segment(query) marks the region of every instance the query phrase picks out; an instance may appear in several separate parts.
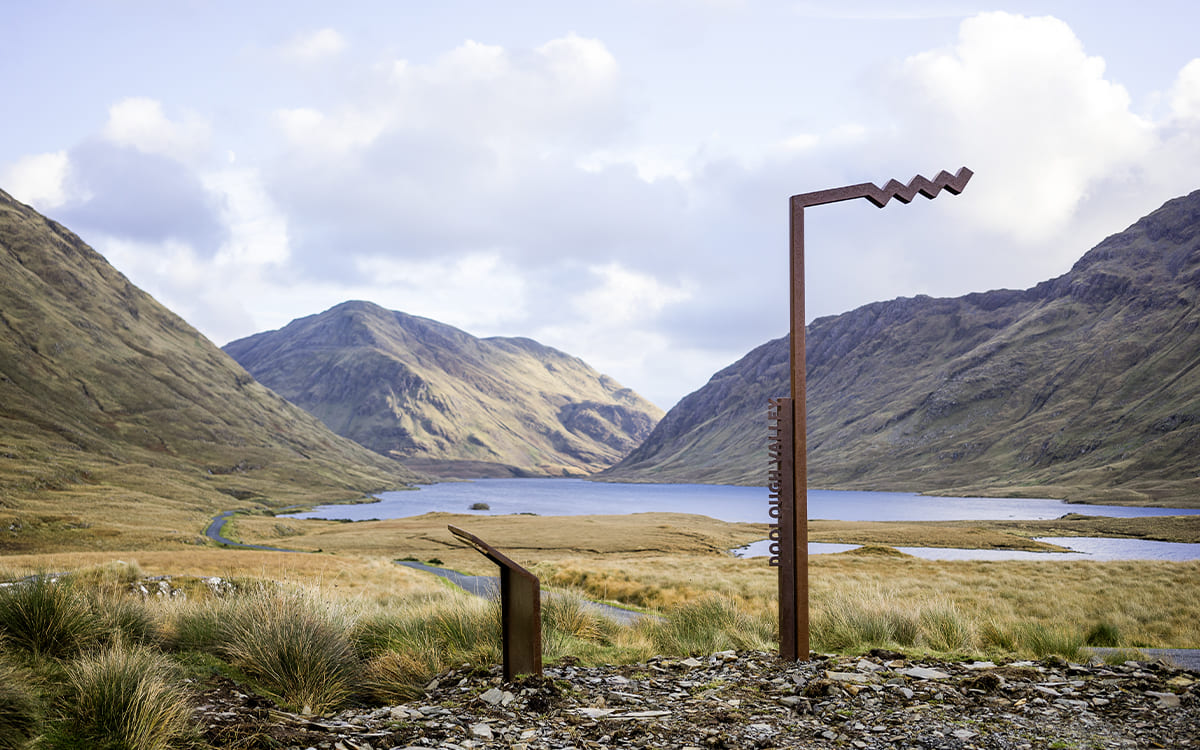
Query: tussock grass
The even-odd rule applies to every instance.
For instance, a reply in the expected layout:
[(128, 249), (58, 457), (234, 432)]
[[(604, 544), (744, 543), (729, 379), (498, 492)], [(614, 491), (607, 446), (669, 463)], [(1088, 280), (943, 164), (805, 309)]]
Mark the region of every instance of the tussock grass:
[(657, 649), (665, 654), (686, 655), (700, 655), (733, 649), (771, 650), (777, 645), (777, 615), (771, 611), (751, 612), (731, 598), (718, 595), (709, 595), (672, 608), (661, 621), (650, 621), (644, 626)]
[(263, 587), (223, 606), (217, 628), (219, 653), (285, 703), (305, 713), (322, 712), (339, 707), (353, 694), (360, 671), (360, 665), (350, 638), (352, 620), (345, 608), (317, 598), (302, 590)]
[(444, 596), (427, 598), (400, 609), (378, 613), (360, 623), (355, 634), (355, 640), (367, 662), (364, 686), (371, 695), (380, 700), (406, 700), (420, 695), (421, 689), (435, 674), (456, 664), (490, 665), (501, 661), (500, 610), (499, 601), (482, 599), (461, 593), (447, 591)]
[[(817, 555), (809, 560), (814, 648), (826, 650), (862, 650), (875, 645), (948, 653), (1035, 656), (1048, 654), (1077, 655), (1079, 645), (1117, 637), (1117, 646), (1200, 648), (1200, 562), (929, 561), (906, 557), (843, 555)], [(680, 602), (693, 601), (709, 590), (730, 597), (753, 611), (767, 611), (775, 607), (776, 587), (775, 572), (760, 560), (664, 556), (638, 559), (572, 558), (537, 566), (544, 580), (573, 582), (593, 597), (643, 603), (665, 613)]]
[(1085, 637), (1085, 643), (1089, 646), (1114, 648), (1122, 646), (1124, 640), (1118, 626), (1106, 621), (1095, 623), (1088, 631)]
[(975, 650), (977, 646), (976, 634), (977, 626), (969, 616), (954, 605), (948, 602), (934, 601), (924, 606), (920, 612), (920, 641), (933, 651), (949, 653), (958, 653)]
[(1040, 658), (1051, 655), (1059, 655), (1069, 659), (1077, 659), (1085, 642), (1084, 634), (1077, 629), (1066, 625), (1050, 625), (1032, 622), (1021, 622), (1012, 626), (1015, 631), (1015, 640), (1018, 651), (1028, 653)]
[(68, 580), (56, 581), (45, 575), (40, 575), (35, 578), (0, 589), (0, 634), (8, 647), (25, 652), (32, 657), (69, 657), (95, 643), (101, 635), (103, 628), (101, 621), (87, 600)]
[(915, 646), (922, 631), (922, 614), (883, 589), (866, 587), (835, 592), (813, 604), (810, 611), (810, 627), (812, 644), (815, 649), (823, 651), (857, 651), (886, 646), (902, 648)]
[(68, 667), (68, 683), (63, 716), (50, 730), (50, 746), (57, 748), (110, 748), (114, 750), (165, 750), (189, 733), (191, 712), (186, 694), (170, 661), (162, 655), (141, 647), (128, 647), (118, 644), (80, 658)]
[(151, 606), (127, 596), (114, 593), (98, 593), (89, 597), (91, 607), (97, 618), (102, 640), (109, 642), (116, 641), (135, 644), (159, 644), (163, 637), (162, 618)]
[[(25, 747), (39, 727), (42, 713), (40, 698), (31, 685), (26, 672), (0, 660), (0, 750), (18, 750)], [(2, 644), (0, 644), (0, 654), (2, 654)]]
[(576, 591), (556, 591), (551, 595), (542, 597), (541, 606), (544, 652), (567, 651), (570, 643), (575, 641), (598, 642), (611, 641), (619, 627), (611, 620), (589, 608), (587, 600)]

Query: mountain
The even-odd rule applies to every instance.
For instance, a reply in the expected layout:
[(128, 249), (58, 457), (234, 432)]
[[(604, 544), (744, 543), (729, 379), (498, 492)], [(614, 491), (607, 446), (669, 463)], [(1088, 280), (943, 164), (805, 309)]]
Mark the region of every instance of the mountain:
[(45, 549), (45, 544), (110, 547), (133, 542), (143, 547), (195, 539), (210, 516), (224, 508), (351, 499), (379, 489), (400, 488), (418, 476), (337, 435), (260, 384), (207, 339), (133, 284), (74, 234), (0, 191), (0, 521), (8, 531), (0, 535), (0, 550)]
[(224, 349), (259, 380), (317, 417), (337, 433), (424, 472), (445, 476), (586, 475), (615, 463), (648, 435), (663, 413), (657, 407), (580, 360), (526, 338), (477, 338), (451, 326), (355, 300), (295, 321), (280, 330), (262, 333), (227, 344)]
[[(806, 330), (809, 478), (812, 487), (1001, 494), (1037, 494), (1091, 500), (1200, 502), (1200, 193), (1173, 200), (1085, 254), (1067, 274), (1023, 291), (999, 290), (944, 300), (922, 296), (870, 304), (845, 314), (814, 320)], [(766, 483), (766, 399), (789, 393), (787, 337), (762, 344), (670, 410), (646, 442), (603, 476), (612, 480)]]

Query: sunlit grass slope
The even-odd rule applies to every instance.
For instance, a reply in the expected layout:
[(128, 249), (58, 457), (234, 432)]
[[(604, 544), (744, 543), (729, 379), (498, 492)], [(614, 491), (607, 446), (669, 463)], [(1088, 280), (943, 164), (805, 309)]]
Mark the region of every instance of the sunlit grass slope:
[(314, 418), (264, 388), (207, 339), (130, 282), (74, 234), (0, 191), (0, 523), (0, 552), (80, 547), (175, 546), (196, 539), (208, 517), (225, 508), (350, 499), (371, 491), (401, 487), (416, 477), (400, 466), (330, 432)]

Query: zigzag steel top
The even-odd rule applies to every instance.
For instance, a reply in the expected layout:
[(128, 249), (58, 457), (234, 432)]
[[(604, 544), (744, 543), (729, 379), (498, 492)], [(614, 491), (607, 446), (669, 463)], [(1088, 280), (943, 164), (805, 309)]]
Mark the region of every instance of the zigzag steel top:
[(954, 195), (959, 195), (973, 174), (972, 170), (964, 166), (953, 176), (945, 170), (938, 173), (933, 181), (917, 174), (906, 186), (893, 178), (882, 189), (871, 182), (795, 195), (791, 199), (793, 207), (807, 207), (859, 198), (865, 198), (882, 209), (893, 197), (907, 205), (919, 193), (929, 199), (933, 199), (944, 189)]

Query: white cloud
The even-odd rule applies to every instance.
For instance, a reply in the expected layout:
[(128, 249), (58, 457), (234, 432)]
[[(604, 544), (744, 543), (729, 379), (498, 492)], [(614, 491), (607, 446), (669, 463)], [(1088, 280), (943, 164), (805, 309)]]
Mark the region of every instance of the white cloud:
[(1007, 234), (1024, 243), (1037, 242), (1051, 237), (1066, 228), (1079, 202), (1096, 182), (1140, 162), (1153, 144), (1152, 126), (1130, 110), (1130, 97), (1124, 88), (1106, 79), (1103, 59), (1086, 55), (1080, 41), (1066, 24), (1054, 18), (1029, 18), (1002, 13), (985, 13), (962, 22), (956, 46), (910, 57), (892, 81), (897, 109), (906, 115), (901, 136), (938, 169), (968, 164), (977, 174), (964, 207), (981, 228)]
[[(392, 255), (458, 257), (483, 250), (502, 251), (511, 262), (582, 256), (601, 249), (632, 248), (671, 219), (664, 207), (681, 198), (665, 180), (651, 186), (627, 163), (608, 163), (587, 156), (619, 145), (626, 119), (618, 64), (602, 42), (571, 34), (530, 49), (514, 50), (469, 40), (428, 63), (396, 62), (359, 77), (365, 84), (324, 110), (299, 108), (275, 112), (285, 149), (267, 170), (273, 196), (294, 221), (289, 227), (301, 260), (316, 274), (329, 273), (330, 237), (338, 237), (336, 252), (351, 258)], [(357, 266), (338, 262), (340, 273), (349, 274)]]
[[(955, 295), (996, 286), (1026, 286), (1065, 270), (1090, 244), (1194, 185), (1200, 154), (1200, 59), (1191, 63), (1159, 94), (1163, 119), (1155, 123), (1130, 112), (1130, 97), (1064, 22), (991, 12), (963, 21), (957, 40), (946, 38), (946, 23), (931, 32), (950, 45), (904, 58), (925, 43), (847, 57), (862, 70), (832, 95), (807, 76), (826, 73), (797, 53), (786, 82), (758, 101), (753, 80), (721, 80), (740, 33), (764, 46), (780, 38), (753, 26), (764, 18), (797, 18), (751, 5), (712, 24), (690, 25), (688, 54), (715, 56), (707, 66), (658, 55), (649, 63), (637, 45), (606, 30), (604, 40), (571, 34), (520, 48), (501, 36), (437, 47), (398, 36), (367, 65), (332, 27), (305, 34), (270, 50), (302, 65), (245, 66), (246, 89), (196, 116), (185, 108), (194, 89), (181, 86), (167, 98), (132, 97), (115, 101), (102, 130), (62, 151), (24, 156), (1, 171), (5, 188), (81, 231), (138, 283), (220, 342), (356, 299), (442, 320), (477, 335), (527, 335), (577, 355), (665, 406), (756, 345), (787, 330), (786, 196), (797, 192), (970, 166), (977, 174), (963, 195), (879, 211), (862, 201), (813, 211), (808, 223), (809, 316), (837, 313), (874, 300), (919, 293)], [(864, 8), (873, 17), (952, 15), (975, 0), (930, 0), (914, 6), (874, 2)], [(668, 0), (695, 21), (707, 0)], [(842, 4), (808, 3), (809, 15), (844, 15)], [(848, 82), (869, 78), (878, 84), (870, 101)], [(663, 127), (665, 111), (690, 127)]]
[(214, 259), (217, 266), (243, 268), (250, 266), (280, 266), (290, 258), (290, 251), (286, 217), (282, 214), (266, 192), (256, 169), (230, 167), (207, 175), (202, 179), (206, 188), (221, 197), (222, 219), (229, 230), (229, 236), (219, 249)]
[(692, 293), (683, 286), (668, 286), (650, 275), (626, 268), (617, 262), (589, 267), (589, 272), (599, 283), (574, 299), (573, 306), (582, 316), (590, 319), (596, 317), (596, 311), (603, 311), (601, 318), (605, 326), (624, 327), (630, 324), (648, 322), (658, 313), (669, 305), (689, 299)]
[(313, 108), (279, 109), (275, 114), (276, 123), (290, 145), (302, 151), (316, 155), (338, 157), (351, 150), (368, 146), (383, 132), (387, 125), (386, 120), (378, 114), (365, 111), (350, 110), (340, 116), (331, 117)]
[(619, 96), (619, 65), (602, 42), (571, 34), (527, 51), (514, 51), (469, 40), (429, 64), (419, 65), (397, 60), (391, 67), (391, 86), (375, 94), (392, 109), (392, 127), (405, 130), (439, 129), (446, 135), (485, 144), (505, 154), (516, 147), (542, 153), (582, 142), (591, 143), (606, 140), (622, 123)]
[(342, 34), (331, 28), (324, 28), (313, 32), (297, 35), (281, 48), (281, 52), (286, 59), (309, 63), (328, 59), (339, 55), (346, 47), (346, 41)]
[(120, 101), (110, 107), (108, 120), (102, 132), (104, 138), (116, 145), (134, 148), (144, 153), (189, 160), (201, 155), (207, 150), (210, 137), (210, 127), (205, 121), (193, 115), (174, 122), (167, 118), (158, 100), (141, 97), (130, 97)]
[(501, 331), (515, 321), (522, 321), (527, 315), (528, 282), (521, 270), (508, 263), (495, 251), (481, 251), (450, 259), (409, 260), (379, 256), (359, 258), (356, 264), (366, 282), (358, 287), (372, 301), (404, 311), (439, 320), (479, 335)]
[(16, 199), (29, 204), (42, 211), (53, 210), (68, 200), (66, 181), (69, 160), (65, 150), (48, 153), (31, 155), (20, 158), (0, 175), (0, 186), (7, 190)]
[(1181, 120), (1200, 120), (1200, 57), (1189, 62), (1180, 72), (1172, 88), (1170, 95), (1171, 109), (1173, 116)]

